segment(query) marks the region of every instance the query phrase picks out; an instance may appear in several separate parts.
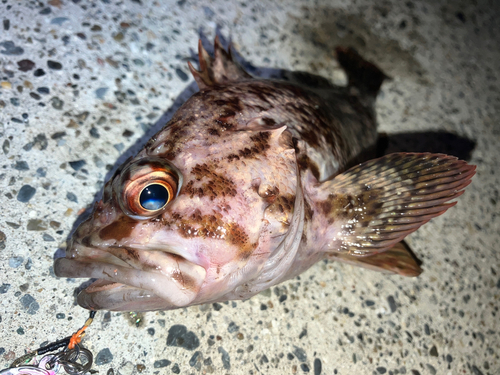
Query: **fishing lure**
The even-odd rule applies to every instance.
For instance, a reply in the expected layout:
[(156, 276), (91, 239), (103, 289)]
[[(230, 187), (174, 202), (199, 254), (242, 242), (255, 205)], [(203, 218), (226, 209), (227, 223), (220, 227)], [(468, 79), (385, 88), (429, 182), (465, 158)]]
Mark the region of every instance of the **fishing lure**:
[[(43, 357), (37, 365), (24, 365), (17, 367), (12, 367), (1, 371), (0, 374), (3, 375), (54, 375), (58, 372), (60, 367), (57, 362), (53, 367), (51, 363), (55, 357), (54, 355), (48, 355)], [(50, 369), (47, 368), (50, 367)]]
[[(68, 375), (81, 375), (85, 374), (91, 369), (93, 362), (93, 354), (87, 349), (81, 346), (80, 343), (85, 334), (85, 330), (89, 327), (95, 316), (96, 312), (92, 311), (82, 328), (72, 335), (39, 348), (16, 359), (10, 366), (10, 367), (0, 371), (0, 375), (56, 375), (62, 368)], [(44, 356), (38, 361), (36, 357), (55, 351), (59, 351), (54, 354), (48, 354)]]

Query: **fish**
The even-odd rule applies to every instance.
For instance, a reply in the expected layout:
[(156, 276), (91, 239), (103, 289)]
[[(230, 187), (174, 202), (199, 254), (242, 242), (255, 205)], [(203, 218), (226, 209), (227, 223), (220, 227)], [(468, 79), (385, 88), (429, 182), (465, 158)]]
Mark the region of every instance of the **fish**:
[(336, 86), (324, 79), (301, 79), (301, 74), (287, 80), (255, 78), (246, 72), (216, 38), (213, 57), (198, 43), (199, 70), (187, 64), (200, 90), (183, 104), (164, 127), (133, 157), (120, 166), (106, 184), (88, 219), (79, 225), (68, 242), (65, 256), (55, 259), (54, 272), (59, 277), (93, 279), (92, 283), (77, 295), (77, 304), (89, 310), (132, 311), (170, 310), (200, 304), (246, 299), (274, 285), (295, 277), (322, 259), (343, 262), (388, 273), (414, 277), (422, 272), (421, 264), (403, 240), (422, 225), (455, 205), (474, 175), (476, 167), (449, 155), (426, 153), (395, 153), (361, 162), (359, 158), (377, 143), (375, 100), (387, 76), (374, 64), (365, 60), (352, 48), (337, 47), (336, 54), (339, 65), (346, 72), (347, 86)]

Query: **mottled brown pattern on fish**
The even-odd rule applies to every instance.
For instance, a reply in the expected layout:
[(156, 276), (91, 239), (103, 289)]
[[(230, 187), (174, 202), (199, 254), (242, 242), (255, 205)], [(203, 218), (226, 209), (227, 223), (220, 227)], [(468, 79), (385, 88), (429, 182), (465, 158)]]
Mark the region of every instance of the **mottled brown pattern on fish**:
[(145, 271), (159, 271), (161, 270), (161, 266), (158, 265), (153, 263), (150, 263), (146, 261), (145, 261), (141, 264), (142, 268), (141, 269)]
[(350, 201), (344, 196), (339, 196), (334, 194), (330, 194), (328, 199), (316, 203), (320, 213), (326, 217), (328, 224), (332, 224), (338, 219), (342, 218), (346, 219), (347, 210), (350, 205)]
[(220, 134), (218, 130), (214, 128), (212, 128), (212, 127), (208, 129), (208, 132), (210, 135), (220, 137)]
[(286, 212), (290, 213), (293, 211), (295, 200), (295, 195), (293, 194), (288, 194), (286, 195), (282, 195), (278, 196), (274, 204), (278, 208), (280, 212)]
[(264, 117), (263, 116), (262, 121), (266, 126), (271, 127), (275, 125), (276, 123), (277, 122), (273, 119), (268, 117)]
[[(263, 105), (282, 99), (279, 97), (280, 93), (276, 91), (272, 85), (259, 85), (254, 83), (257, 83), (253, 81), (249, 81), (247, 87), (247, 91), (248, 95), (254, 97), (253, 103), (260, 101)], [(254, 99), (259, 99), (257, 100)]]
[(228, 204), (224, 202), (225, 203), (221, 203), (223, 204), (217, 206), (217, 207), (221, 213), (222, 212), (229, 213), (230, 209), (231, 211), (231, 206)]
[(191, 171), (195, 178), (189, 181), (181, 191), (181, 194), (186, 194), (192, 197), (197, 196), (201, 198), (206, 196), (213, 200), (218, 197), (232, 197), (236, 196), (236, 186), (233, 181), (216, 172), (214, 166), (205, 163), (196, 165)]
[(139, 251), (135, 249), (128, 247), (123, 247), (123, 249), (129, 258), (134, 260), (138, 260), (140, 257)]
[(368, 225), (369, 221), (363, 220), (366, 217), (372, 216), (377, 208), (379, 208), (381, 204), (374, 197), (377, 193), (374, 191), (366, 191), (357, 195), (345, 194), (330, 194), (327, 200), (321, 201), (316, 204), (321, 214), (328, 218), (328, 223), (330, 224), (339, 219), (352, 222), (361, 225)]
[(330, 215), (332, 212), (333, 205), (332, 200), (333, 197), (330, 195), (328, 199), (323, 201), (317, 202), (316, 205), (319, 209), (320, 213), (324, 215), (325, 216), (330, 216)]
[(113, 240), (120, 241), (124, 239), (129, 237), (136, 226), (139, 222), (124, 215), (122, 215), (119, 219), (112, 223), (106, 226), (99, 231), (99, 237), (104, 240)]
[(147, 271), (155, 271), (159, 270), (159, 266), (145, 259), (140, 259), (140, 251), (127, 246), (110, 246), (108, 249), (109, 252), (133, 268), (142, 270)]
[(173, 270), (170, 275), (177, 283), (181, 284), (184, 289), (191, 290), (196, 288), (196, 281), (190, 276), (186, 273), (183, 273), (180, 269), (179, 263), (181, 262), (185, 262), (185, 259), (175, 254), (169, 254), (169, 256), (175, 260), (177, 264), (177, 269)]
[[(213, 107), (213, 112), (218, 114), (218, 120), (224, 123), (228, 123), (235, 116), (247, 113), (257, 114), (269, 110), (273, 106), (272, 102), (279, 100), (279, 93), (275, 93), (275, 87), (263, 85), (255, 85), (255, 81), (245, 81), (243, 87), (237, 87), (234, 85), (227, 85), (214, 86), (207, 90), (202, 91), (203, 95), (204, 103), (210, 111)], [(238, 127), (244, 124), (238, 123), (233, 124)], [(272, 122), (274, 120), (268, 117)]]
[[(298, 117), (301, 123), (305, 125), (309, 124), (311, 121), (316, 122), (316, 111), (303, 103), (287, 103), (285, 108), (288, 112), (293, 114)], [(311, 146), (315, 148), (320, 147), (320, 136), (322, 135), (320, 129), (314, 126), (305, 126), (303, 130), (298, 130), (303, 139)]]
[(238, 254), (238, 258), (244, 260), (248, 259), (251, 255), (253, 251), (257, 246), (254, 242), (253, 244), (249, 242), (248, 236), (243, 228), (239, 224), (235, 223), (228, 224), (228, 228), (227, 238), (231, 244), (237, 246), (239, 250)]
[(258, 193), (258, 187), (256, 187), (256, 190), (260, 197), (264, 199), (270, 205), (274, 203), (279, 194), (280, 189), (276, 186), (267, 186), (266, 190), (261, 193)]
[(184, 273), (178, 269), (175, 269), (170, 275), (172, 279), (181, 285), (182, 285), (183, 289), (192, 290), (196, 289), (196, 283), (194, 279), (188, 275), (189, 274)]
[(215, 132), (219, 133), (233, 129), (234, 129), (239, 125), (234, 116), (243, 109), (240, 100), (238, 96), (230, 96), (224, 95), (224, 90), (220, 91), (215, 88), (208, 90), (203, 90), (194, 95), (206, 109), (205, 113), (211, 113), (212, 115), (207, 124), (212, 135), (217, 135)]
[(236, 160), (240, 160), (240, 156), (237, 155), (233, 153), (234, 154), (231, 154), (227, 156), (227, 160), (230, 162), (232, 162)]
[(309, 203), (307, 199), (305, 199), (304, 202), (305, 215), (304, 216), (305, 221), (308, 222), (312, 220), (314, 214), (314, 210), (313, 209)]
[(226, 241), (238, 248), (238, 257), (241, 259), (246, 259), (250, 256), (257, 245), (251, 243), (247, 234), (244, 229), (237, 222), (227, 222), (223, 220), (223, 216), (217, 212), (207, 215), (203, 215), (199, 210), (195, 210), (188, 218), (180, 218), (175, 222), (181, 235), (186, 238), (199, 237)]
[[(213, 142), (226, 131), (243, 129), (258, 117), (263, 126), (271, 128), (281, 124), (285, 125), (293, 135), (302, 139), (311, 147), (322, 151), (321, 155), (309, 155), (317, 165), (327, 159), (333, 158), (342, 165), (353, 157), (352, 153), (359, 153), (361, 148), (374, 141), (375, 125), (372, 108), (367, 108), (356, 96), (339, 93), (328, 99), (328, 107), (320, 96), (312, 90), (289, 83), (274, 81), (246, 80), (229, 84), (218, 84), (202, 90), (193, 96), (177, 113), (172, 121), (180, 129), (188, 128), (192, 125), (205, 128), (209, 142)], [(171, 132), (165, 142), (165, 157), (172, 161), (178, 154), (178, 149), (189, 140), (188, 136), (169, 124), (166, 129)], [(352, 142), (352, 136), (360, 131), (366, 132), (366, 139), (356, 139)], [(231, 162), (243, 156), (235, 152), (227, 157)], [(319, 175), (313, 164), (309, 163), (315, 176)], [(243, 155), (248, 155), (248, 150), (242, 150)], [(353, 147), (346, 147), (348, 142)], [(363, 122), (362, 130), (358, 129)], [(351, 112), (346, 111), (347, 106)], [(193, 113), (197, 114), (193, 119)]]
[(311, 160), (308, 156), (307, 154), (302, 154), (297, 158), (297, 162), (301, 171), (303, 171), (309, 169), (313, 175), (316, 179), (319, 179), (320, 175), (318, 165)]
[(230, 112), (228, 111), (230, 111), (235, 113), (241, 111), (242, 111), (243, 107), (239, 97), (234, 95), (230, 96), (224, 96), (224, 98), (219, 100), (216, 100), (215, 103), (220, 109), (222, 111)]
[(283, 195), (277, 195), (273, 203), (266, 209), (266, 213), (275, 217), (278, 221), (287, 226), (288, 226), (293, 213), (295, 201), (295, 194), (285, 194)]
[(307, 238), (306, 232), (303, 232), (301, 238), (301, 246), (307, 246), (308, 240), (308, 236)]
[[(342, 120), (346, 123), (345, 127), (349, 128), (353, 120), (347, 117), (354, 115), (342, 113), (342, 105), (346, 105), (345, 95), (339, 97), (338, 109), (335, 99), (331, 108), (326, 108), (321, 98), (312, 91), (284, 82), (250, 80), (228, 85), (217, 85), (200, 91), (191, 98), (190, 102), (181, 108), (172, 121), (177, 125), (166, 126), (170, 133), (164, 145), (164, 156), (172, 161), (178, 154), (178, 148), (185, 144), (187, 135), (180, 130), (193, 124), (197, 124), (206, 127), (207, 136), (217, 138), (227, 131), (243, 129), (255, 119), (260, 117), (260, 123), (264, 126), (271, 128), (279, 124), (286, 125), (294, 136), (298, 136), (311, 147), (322, 150), (327, 153), (322, 157), (333, 157), (342, 164), (353, 156), (348, 154), (350, 149), (346, 146), (344, 138), (351, 136), (342, 130)], [(242, 150), (241, 154), (236, 152), (227, 156), (229, 161), (238, 160), (237, 157), (254, 157), (250, 147)], [(363, 122), (372, 120), (370, 110), (364, 109), (360, 114)], [(348, 99), (355, 102), (357, 107), (364, 107), (355, 96)], [(372, 132), (375, 125), (367, 126), (367, 132)], [(320, 163), (322, 159), (315, 157), (313, 162)], [(191, 113), (196, 113), (200, 115), (190, 119)], [(313, 166), (311, 169), (315, 175), (319, 175)]]
[(221, 117), (219, 118), (214, 120), (214, 124), (218, 126), (221, 130), (222, 132), (237, 128), (235, 123), (230, 121), (232, 116), (233, 115), (225, 117)]
[[(164, 149), (161, 155), (162, 156), (169, 160), (173, 160), (177, 155), (179, 151), (182, 146), (183, 142), (179, 142), (187, 135), (187, 130), (184, 128), (192, 122), (188, 119), (181, 121), (172, 123), (169, 127), (169, 135), (163, 146)], [(194, 116), (193, 119), (194, 122)]]
[(270, 148), (269, 141), (270, 136), (270, 132), (259, 132), (256, 134), (251, 136), (250, 139), (253, 143), (247, 147), (239, 151), (238, 154), (241, 158), (248, 158), (246, 159), (254, 158), (259, 155), (263, 153)]

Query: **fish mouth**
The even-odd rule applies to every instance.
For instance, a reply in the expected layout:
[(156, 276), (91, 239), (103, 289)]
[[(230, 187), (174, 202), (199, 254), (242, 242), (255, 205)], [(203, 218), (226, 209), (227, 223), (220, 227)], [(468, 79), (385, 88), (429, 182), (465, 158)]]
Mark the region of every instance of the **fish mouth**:
[(80, 306), (90, 310), (131, 311), (141, 311), (168, 310), (190, 305), (196, 298), (205, 279), (206, 271), (203, 267), (191, 262), (176, 254), (167, 252), (163, 250), (137, 250), (131, 247), (110, 247), (103, 249), (87, 247), (77, 243), (73, 243), (68, 247), (65, 258), (56, 259), (54, 265), (54, 271), (57, 277), (82, 278), (98, 279), (78, 294), (77, 301)]

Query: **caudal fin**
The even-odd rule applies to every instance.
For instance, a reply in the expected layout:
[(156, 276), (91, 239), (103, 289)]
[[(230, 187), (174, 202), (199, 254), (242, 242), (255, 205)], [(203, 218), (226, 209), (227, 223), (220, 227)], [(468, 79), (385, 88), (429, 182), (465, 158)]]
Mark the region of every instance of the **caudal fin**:
[(353, 86), (359, 89), (364, 94), (372, 96), (376, 96), (384, 80), (389, 78), (375, 65), (365, 60), (353, 48), (337, 47), (336, 49), (337, 59), (342, 68), (344, 69), (348, 77), (349, 86)]

